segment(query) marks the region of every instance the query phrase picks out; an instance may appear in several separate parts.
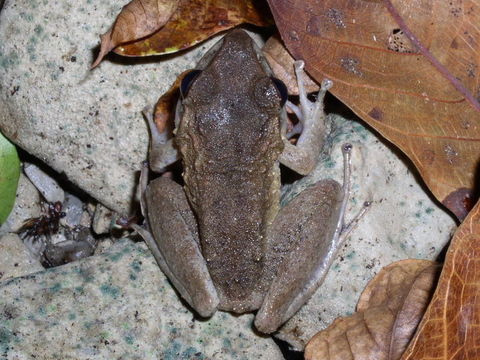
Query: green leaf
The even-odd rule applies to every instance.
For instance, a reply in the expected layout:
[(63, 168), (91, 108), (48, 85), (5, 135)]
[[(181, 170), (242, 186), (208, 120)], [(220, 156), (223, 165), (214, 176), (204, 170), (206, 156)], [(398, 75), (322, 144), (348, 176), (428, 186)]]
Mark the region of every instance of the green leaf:
[(16, 191), (20, 174), (20, 163), (15, 146), (12, 144), (0, 133), (0, 224), (2, 224), (7, 218), (13, 207), (16, 196)]

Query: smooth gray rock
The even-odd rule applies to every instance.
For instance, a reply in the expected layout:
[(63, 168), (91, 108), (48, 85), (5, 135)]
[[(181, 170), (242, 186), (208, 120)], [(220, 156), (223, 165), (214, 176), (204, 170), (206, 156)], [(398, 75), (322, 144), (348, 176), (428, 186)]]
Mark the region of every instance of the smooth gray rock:
[(40, 192), (45, 200), (52, 203), (59, 202), (63, 203), (65, 199), (65, 193), (56, 180), (46, 173), (35, 164), (28, 163), (24, 163), (23, 169), (25, 174)]
[[(84, 203), (76, 196), (66, 192), (65, 198), (65, 202), (63, 204), (62, 210), (67, 215), (61, 219), (61, 224), (65, 223), (66, 226), (73, 228), (80, 225), (85, 218), (88, 218), (88, 214), (85, 214), (84, 207)], [(87, 226), (89, 226), (91, 222), (87, 222)]]
[(272, 338), (258, 336), (251, 329), (252, 315), (236, 316), (220, 312), (207, 321), (196, 319), (180, 300), (158, 268), (152, 256), (143, 243), (134, 243), (124, 238), (111, 247), (106, 253), (28, 276), (12, 279), (0, 284), (0, 357), (8, 359), (24, 359), (34, 354), (39, 359), (233, 359), (284, 359)]
[(156, 58), (130, 65), (105, 60), (97, 69), (90, 71), (90, 66), (95, 54), (94, 50), (99, 43), (99, 35), (109, 29), (120, 9), (129, 1), (79, 1), (7, 0), (0, 15), (0, 129), (7, 137), (30, 153), (42, 160), (59, 173), (64, 173), (68, 179), (109, 208), (127, 214), (131, 211), (131, 201), (134, 195), (141, 161), (146, 159), (148, 143), (148, 132), (141, 111), (145, 106), (154, 104), (162, 93), (166, 91), (179, 73), (194, 66), (201, 54), (211, 46), (213, 40), (179, 56)]

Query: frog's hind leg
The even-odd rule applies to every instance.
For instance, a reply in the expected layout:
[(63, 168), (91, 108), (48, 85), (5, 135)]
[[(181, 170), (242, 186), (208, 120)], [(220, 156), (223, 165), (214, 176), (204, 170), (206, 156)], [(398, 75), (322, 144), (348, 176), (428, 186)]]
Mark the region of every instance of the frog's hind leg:
[[(184, 191), (180, 185), (165, 177), (160, 177), (150, 183), (141, 199), (142, 211), (148, 208), (148, 215), (147, 227), (150, 231), (137, 225), (132, 227), (141, 235), (149, 247), (163, 272), (173, 284), (183, 298), (203, 317), (210, 317), (217, 309), (219, 300), (204, 259), (200, 251), (196, 221), (187, 201)], [(146, 170), (142, 170), (140, 183), (145, 185), (147, 176)]]
[[(361, 211), (349, 224), (345, 225), (343, 218), (348, 200), (350, 183), (349, 179), (350, 171), (350, 145), (343, 145), (345, 170), (343, 187), (331, 179), (320, 181), (301, 193), (281, 210), (275, 219), (268, 236), (269, 252), (269, 264), (278, 264), (277, 269), (269, 268), (265, 270), (276, 273), (262, 305), (256, 316), (255, 323), (256, 328), (265, 333), (273, 332), (298, 311), (301, 306), (310, 298), (323, 281), (338, 251), (343, 245), (345, 238), (365, 212), (367, 203)], [(292, 223), (292, 216), (299, 218)]]

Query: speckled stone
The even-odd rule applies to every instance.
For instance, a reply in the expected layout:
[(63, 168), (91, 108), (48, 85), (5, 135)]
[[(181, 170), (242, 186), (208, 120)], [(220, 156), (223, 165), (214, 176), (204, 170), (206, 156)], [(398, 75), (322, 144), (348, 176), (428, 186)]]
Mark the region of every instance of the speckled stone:
[(10, 233), (0, 237), (0, 287), (2, 282), (15, 277), (22, 276), (44, 270), (43, 266), (40, 263), (27, 249), (17, 234)]
[(251, 330), (252, 314), (236, 317), (221, 311), (207, 321), (196, 319), (180, 300), (158, 268), (153, 258), (143, 243), (134, 243), (124, 238), (103, 254), (31, 275), (12, 279), (0, 284), (0, 357), (7, 359), (28, 359), (33, 354), (39, 359), (162, 359), (166, 360), (197, 359), (284, 359), (271, 338), (258, 336)]
[(97, 69), (89, 71), (99, 41), (99, 36), (109, 28), (122, 7), (128, 0), (117, 1), (19, 0), (6, 0), (0, 15), (0, 129), (7, 137), (30, 153), (44, 161), (59, 173), (63, 173), (75, 184), (108, 207), (126, 214), (130, 211), (141, 162), (146, 159), (148, 143), (148, 131), (140, 111), (147, 105), (154, 104), (160, 95), (164, 93), (180, 72), (193, 67), (203, 52), (211, 46), (215, 39), (179, 56), (158, 57), (143, 61), (105, 60)]
[(345, 243), (324, 282), (312, 298), (280, 331), (277, 336), (287, 341), (296, 349), (302, 349), (306, 342), (317, 332), (328, 326), (335, 318), (353, 313), (360, 294), (366, 285), (381, 268), (400, 259), (414, 258), (435, 260), (448, 242), (456, 227), (454, 220), (428, 196), (426, 187), (418, 183), (417, 176), (408, 160), (376, 137), (355, 118), (350, 121), (334, 115), (328, 118), (333, 122), (322, 159), (313, 173), (299, 181), (291, 189), (286, 189), (283, 201), (287, 201), (306, 187), (323, 178), (333, 178), (341, 183), (343, 179), (343, 165), (341, 151), (341, 145), (346, 142), (353, 144), (352, 157), (352, 195), (347, 212), (347, 221), (356, 214), (364, 201), (368, 199), (373, 200), (371, 208)]
[(111, 229), (116, 219), (114, 216), (115, 215), (112, 211), (101, 204), (98, 204), (95, 209), (94, 218), (93, 217), (92, 227), (93, 231), (97, 234), (107, 234)]

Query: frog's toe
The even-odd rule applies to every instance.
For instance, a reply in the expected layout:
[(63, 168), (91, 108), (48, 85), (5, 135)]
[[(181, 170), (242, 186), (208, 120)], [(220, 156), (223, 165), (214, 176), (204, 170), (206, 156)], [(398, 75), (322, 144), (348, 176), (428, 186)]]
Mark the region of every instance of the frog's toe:
[(203, 294), (195, 294), (192, 298), (192, 305), (197, 312), (201, 317), (207, 318), (212, 316), (216, 311), (218, 307), (219, 302), (218, 298), (215, 293), (211, 293), (206, 296)]
[(273, 309), (269, 309), (262, 307), (257, 314), (254, 321), (254, 324), (257, 330), (265, 334), (270, 334), (276, 331), (282, 324), (283, 320), (279, 313), (271, 310)]

